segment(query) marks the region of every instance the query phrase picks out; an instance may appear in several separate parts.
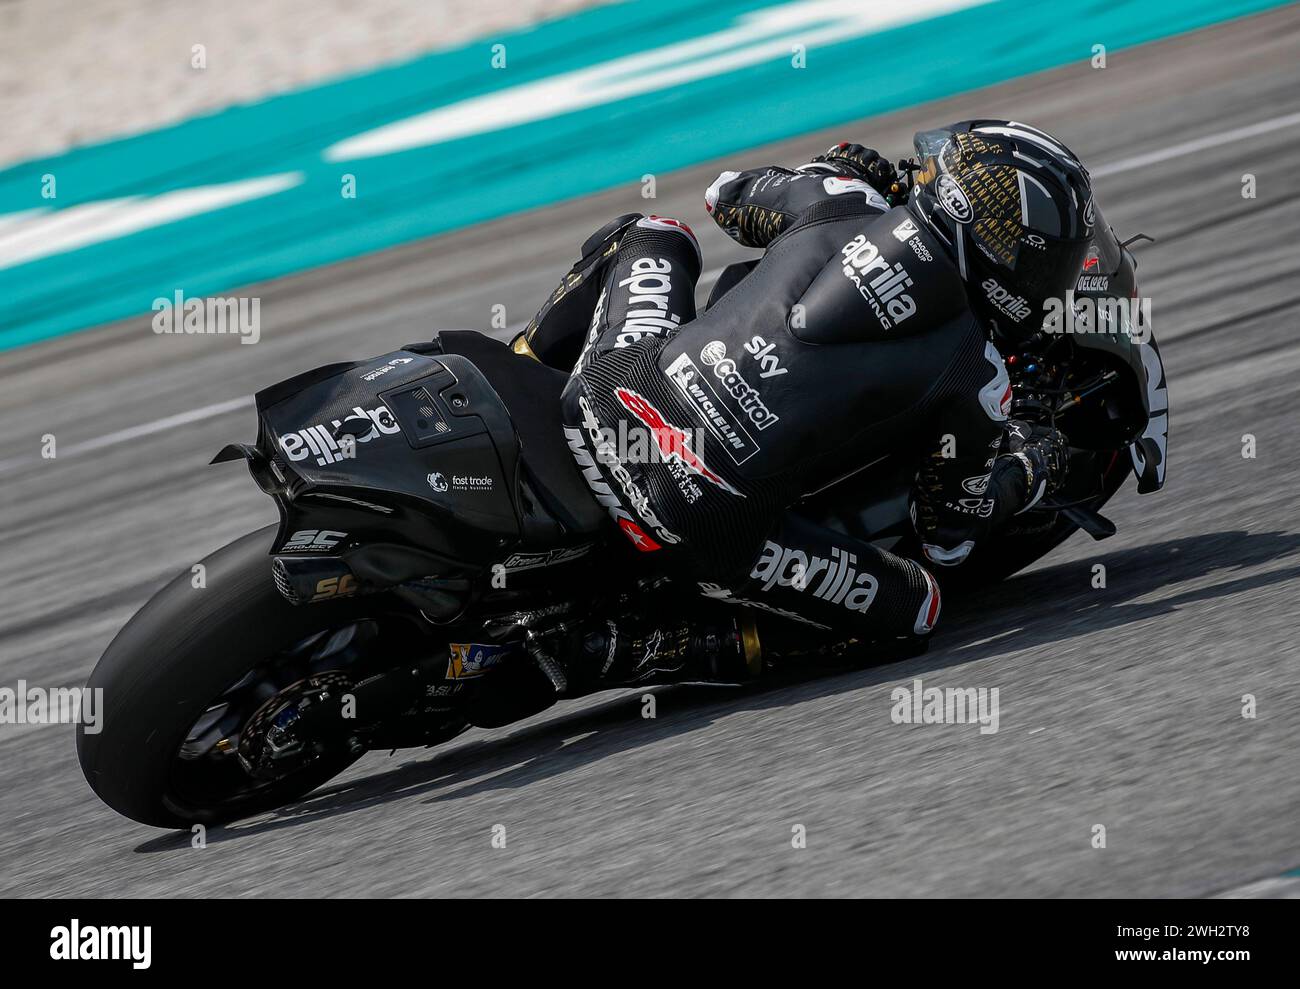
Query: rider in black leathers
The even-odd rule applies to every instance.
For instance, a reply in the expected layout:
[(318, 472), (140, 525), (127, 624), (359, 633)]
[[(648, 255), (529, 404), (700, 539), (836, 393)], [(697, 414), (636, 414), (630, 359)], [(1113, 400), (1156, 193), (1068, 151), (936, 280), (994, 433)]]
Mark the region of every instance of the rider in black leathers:
[(635, 547), (686, 572), (709, 597), (776, 613), (834, 635), (874, 641), (928, 635), (939, 616), (940, 588), (926, 566), (798, 518), (788, 506), (892, 450), (932, 450), (913, 487), (912, 514), (929, 566), (958, 566), (991, 529), (1060, 485), (1066, 462), (1065, 439), (1054, 430), (1007, 423), (1011, 389), (997, 345), (1011, 345), (1037, 331), (1046, 298), (1061, 297), (1077, 275), (1091, 232), (1092, 203), (1086, 172), (1069, 150), (1044, 133), (1006, 121), (969, 121), (917, 135), (919, 169), (907, 204), (891, 209), (881, 193), (900, 188), (890, 163), (860, 145), (838, 145), (804, 166), (722, 173), (708, 189), (705, 206), (722, 229), (742, 245), (766, 250), (753, 271), (697, 317), (694, 296), (702, 261), (694, 234), (680, 221), (632, 214), (613, 221), (589, 239), (579, 260), (514, 346), (574, 372), (564, 398), (568, 445), (596, 497)]

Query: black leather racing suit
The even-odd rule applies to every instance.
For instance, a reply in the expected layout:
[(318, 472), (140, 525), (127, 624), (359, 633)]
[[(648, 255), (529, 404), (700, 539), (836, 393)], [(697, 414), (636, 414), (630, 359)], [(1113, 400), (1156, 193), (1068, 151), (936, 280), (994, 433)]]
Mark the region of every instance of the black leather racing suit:
[[(937, 565), (959, 564), (990, 527), (1024, 506), (1028, 476), (1015, 458), (997, 458), (1011, 392), (1002, 360), (968, 309), (961, 279), (939, 241), (904, 206), (892, 210), (871, 187), (823, 165), (722, 173), (705, 200), (719, 226), (742, 244), (767, 249), (754, 271), (697, 318), (693, 298), (701, 263), (695, 237), (677, 221), (647, 218), (627, 227), (603, 248), (599, 291), (572, 379), (564, 394), (566, 439), (596, 498), (637, 548), (685, 568), (707, 596), (758, 607), (831, 631), (868, 639), (925, 634), (939, 616), (938, 584), (922, 566), (798, 517), (786, 510), (799, 499), (892, 450), (934, 450), (917, 478), (912, 511), (928, 560)], [(573, 331), (547, 326), (546, 309), (531, 338), (538, 344)]]

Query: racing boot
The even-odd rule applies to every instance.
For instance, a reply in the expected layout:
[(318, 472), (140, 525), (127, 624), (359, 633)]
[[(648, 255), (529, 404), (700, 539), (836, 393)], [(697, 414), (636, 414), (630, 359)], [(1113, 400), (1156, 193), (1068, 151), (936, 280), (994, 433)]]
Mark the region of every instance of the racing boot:
[(545, 364), (567, 372), (573, 367), (593, 314), (609, 262), (616, 254), (623, 234), (643, 216), (639, 213), (629, 213), (618, 217), (598, 229), (581, 246), (582, 257), (569, 270), (543, 306), (510, 345), (516, 353), (534, 358)]

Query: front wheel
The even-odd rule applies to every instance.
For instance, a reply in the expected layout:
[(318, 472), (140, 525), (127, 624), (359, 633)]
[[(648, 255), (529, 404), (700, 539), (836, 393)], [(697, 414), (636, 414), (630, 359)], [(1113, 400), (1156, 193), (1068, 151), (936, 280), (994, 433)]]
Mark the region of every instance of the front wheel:
[[(936, 572), (946, 587), (970, 588), (983, 587), (1006, 579), (1042, 558), (1063, 543), (1078, 530), (1078, 526), (1057, 512), (1031, 512), (1025, 514), (1026, 522), (999, 532), (983, 547), (977, 547), (968, 560), (959, 567), (946, 571), (941, 568)], [(1098, 512), (1122, 486), (1132, 471), (1126, 450), (1094, 454), (1090, 456), (1100, 473), (1096, 483), (1096, 493), (1078, 503)], [(1087, 469), (1085, 465), (1071, 465), (1071, 471), (1077, 473)]]
[[(249, 816), (298, 799), (339, 773), (361, 755), (359, 746), (306, 744), (293, 737), (292, 725), (305, 705), (348, 688), (348, 669), (384, 635), (380, 604), (374, 597), (313, 606), (291, 606), (275, 589), (268, 552), (276, 529), (271, 525), (234, 541), (204, 560), (204, 586), (196, 587), (190, 573), (182, 574), (157, 593), (119, 632), (91, 674), (86, 687), (103, 690), (100, 731), (91, 734), (79, 723), (76, 736), (80, 765), (92, 789), (110, 807), (133, 820), (158, 827), (179, 828)], [(258, 731), (256, 751), (250, 751), (251, 725)]]

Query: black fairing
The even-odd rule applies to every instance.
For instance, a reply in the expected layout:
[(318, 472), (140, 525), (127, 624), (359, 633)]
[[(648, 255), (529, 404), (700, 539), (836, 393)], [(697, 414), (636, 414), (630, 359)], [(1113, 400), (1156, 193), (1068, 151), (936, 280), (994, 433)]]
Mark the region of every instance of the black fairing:
[[(1159, 348), (1149, 323), (1134, 328), (1121, 309), (1119, 326), (1106, 319), (1098, 328), (1106, 332), (1075, 333), (1070, 336), (1083, 355), (1118, 372), (1121, 380), (1111, 434), (1097, 438), (1097, 446), (1120, 446), (1128, 443), (1140, 493), (1150, 493), (1162, 489), (1166, 476), (1169, 420), (1169, 407), (1166, 376)], [(1074, 292), (1076, 302), (1086, 298), (1099, 305), (1110, 299), (1139, 300), (1135, 257), (1117, 242), (1113, 232), (1098, 212), (1098, 232)]]
[(281, 522), (272, 553), (324, 555), (339, 559), (353, 574), (372, 585), (386, 586), (434, 574), (465, 573), (480, 569), (518, 544), (522, 529), (519, 501), (520, 444), (505, 404), (470, 360), (454, 354), (429, 355), (403, 350), (360, 362), (327, 365), (258, 392), (259, 435), (256, 448), (241, 448), (259, 485), (277, 501)]

